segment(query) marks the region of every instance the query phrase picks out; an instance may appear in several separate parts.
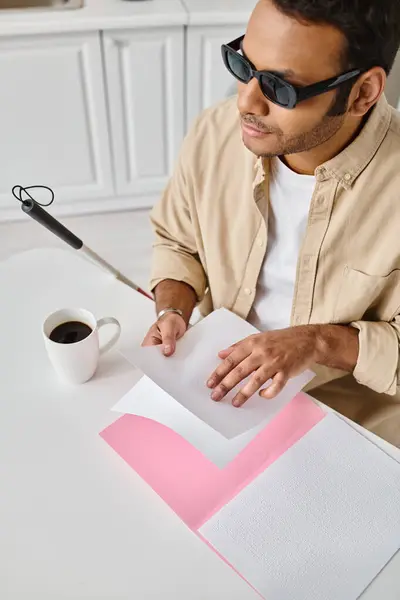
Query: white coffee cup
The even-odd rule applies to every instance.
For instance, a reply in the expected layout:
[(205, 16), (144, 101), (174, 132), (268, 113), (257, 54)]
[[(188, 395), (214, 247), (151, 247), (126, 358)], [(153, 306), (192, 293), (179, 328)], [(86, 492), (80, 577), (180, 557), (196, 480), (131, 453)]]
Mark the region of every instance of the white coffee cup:
[[(76, 384), (81, 384), (92, 378), (97, 368), (100, 356), (112, 348), (117, 342), (121, 333), (121, 326), (117, 319), (110, 317), (103, 318), (97, 321), (93, 314), (84, 309), (61, 309), (48, 316), (43, 325), (43, 335), (47, 351), (51, 362), (58, 375), (64, 380)], [(92, 330), (90, 334), (80, 341), (72, 343), (62, 343), (49, 339), (52, 333), (58, 326), (70, 322), (77, 322), (85, 324)], [(112, 338), (104, 345), (100, 347), (99, 336), (99, 329), (106, 325), (112, 325), (117, 328)]]

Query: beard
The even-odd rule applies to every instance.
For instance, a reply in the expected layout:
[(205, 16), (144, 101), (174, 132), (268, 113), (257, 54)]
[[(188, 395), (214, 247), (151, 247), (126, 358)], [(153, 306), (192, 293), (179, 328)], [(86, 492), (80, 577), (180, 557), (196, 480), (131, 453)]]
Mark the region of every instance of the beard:
[(273, 148), (264, 151), (261, 147), (257, 148), (250, 143), (244, 142), (247, 148), (261, 158), (268, 158), (305, 152), (309, 151), (325, 143), (337, 134), (341, 128), (345, 120), (345, 115), (330, 116), (325, 115), (321, 121), (310, 131), (295, 135), (285, 134), (278, 128), (267, 128), (255, 115), (245, 115), (241, 118), (243, 123), (254, 126), (267, 134), (272, 134), (274, 141)]

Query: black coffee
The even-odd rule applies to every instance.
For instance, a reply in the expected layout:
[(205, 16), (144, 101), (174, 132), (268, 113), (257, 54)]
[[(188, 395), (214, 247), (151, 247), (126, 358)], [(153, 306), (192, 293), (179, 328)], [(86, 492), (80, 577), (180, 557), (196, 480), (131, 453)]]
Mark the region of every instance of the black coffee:
[(71, 344), (79, 342), (83, 340), (89, 336), (92, 332), (91, 327), (84, 323), (76, 321), (71, 321), (59, 325), (51, 332), (50, 336), (50, 340), (62, 344)]

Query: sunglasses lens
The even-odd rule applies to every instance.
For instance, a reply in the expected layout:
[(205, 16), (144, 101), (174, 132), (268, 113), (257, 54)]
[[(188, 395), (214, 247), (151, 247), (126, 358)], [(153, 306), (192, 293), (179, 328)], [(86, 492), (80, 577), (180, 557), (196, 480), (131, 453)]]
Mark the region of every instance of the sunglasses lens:
[(262, 90), (265, 96), (275, 103), (283, 107), (286, 107), (290, 105), (291, 98), (290, 91), (289, 87), (283, 83), (267, 75), (263, 75), (260, 82)]
[(226, 63), (228, 68), (234, 76), (240, 81), (246, 83), (251, 79), (251, 70), (249, 65), (245, 59), (240, 55), (233, 51), (228, 50), (227, 48), (225, 56)]

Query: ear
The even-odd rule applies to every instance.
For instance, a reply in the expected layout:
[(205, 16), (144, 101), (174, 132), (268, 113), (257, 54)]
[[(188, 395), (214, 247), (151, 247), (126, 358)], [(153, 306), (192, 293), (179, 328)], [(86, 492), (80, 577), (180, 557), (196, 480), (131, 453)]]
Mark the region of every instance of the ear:
[(378, 101), (382, 95), (386, 86), (387, 76), (383, 68), (379, 67), (375, 67), (361, 75), (354, 87), (350, 96), (349, 109), (349, 113), (354, 117), (364, 117), (368, 112)]

